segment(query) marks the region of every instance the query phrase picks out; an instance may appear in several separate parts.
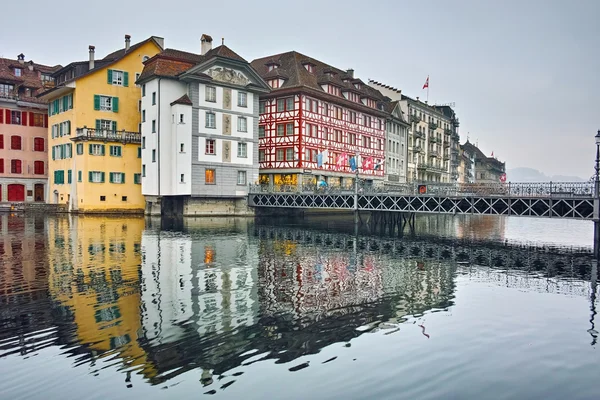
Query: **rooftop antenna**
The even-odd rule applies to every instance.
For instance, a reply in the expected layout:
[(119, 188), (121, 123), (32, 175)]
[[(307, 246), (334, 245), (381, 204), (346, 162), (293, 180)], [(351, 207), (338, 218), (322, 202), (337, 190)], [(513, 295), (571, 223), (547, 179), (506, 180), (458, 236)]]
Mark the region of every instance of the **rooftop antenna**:
[(222, 45), (224, 45), (224, 38), (222, 38)]

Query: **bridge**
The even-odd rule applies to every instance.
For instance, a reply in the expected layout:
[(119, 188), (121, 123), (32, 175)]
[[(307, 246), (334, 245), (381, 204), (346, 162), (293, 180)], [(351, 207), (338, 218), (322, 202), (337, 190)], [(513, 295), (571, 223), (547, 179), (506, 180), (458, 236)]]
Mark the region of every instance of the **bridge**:
[(475, 184), (412, 183), (399, 185), (375, 186), (357, 185), (353, 188), (329, 187), (318, 187), (314, 185), (293, 186), (275, 185), (250, 185), (248, 199), (249, 206), (260, 208), (333, 209), (339, 210), (380, 212), (466, 214), (495, 215), (507, 215), (529, 217), (560, 218), (587, 220), (597, 220), (594, 182), (581, 182), (509, 183)]

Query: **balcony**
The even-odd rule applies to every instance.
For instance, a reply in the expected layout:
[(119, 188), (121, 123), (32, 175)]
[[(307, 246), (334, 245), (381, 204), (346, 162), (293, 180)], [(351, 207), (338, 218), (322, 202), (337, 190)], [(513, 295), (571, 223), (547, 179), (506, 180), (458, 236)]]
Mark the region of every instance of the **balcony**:
[(458, 149), (454, 148), (453, 149), (452, 147), (451, 152), (453, 155), (458, 155), (459, 151)]
[(444, 134), (446, 135), (450, 135), (454, 132), (449, 128), (445, 128), (444, 130)]
[(413, 152), (415, 153), (419, 153), (423, 152), (423, 150), (421, 146), (419, 145), (415, 146), (413, 146)]
[(410, 116), (410, 122), (413, 123), (417, 123), (421, 122), (421, 117), (414, 114)]
[(447, 153), (444, 153), (443, 157), (444, 161), (446, 161), (450, 159), (450, 155), (446, 152)]
[(138, 132), (119, 131), (105, 130), (100, 130), (85, 127), (81, 128), (77, 128), (75, 136), (70, 139), (73, 141), (92, 141), (115, 142), (126, 144), (130, 143), (135, 144), (141, 144), (141, 134)]
[(413, 131), (413, 136), (416, 138), (423, 138), (424, 140), (425, 136), (424, 132), (418, 131)]
[(429, 138), (429, 142), (432, 143), (437, 143), (439, 141), (437, 137), (433, 135), (430, 135)]
[(432, 130), (436, 130), (438, 128), (438, 124), (436, 123), (430, 122), (429, 125), (429, 129)]
[(454, 141), (458, 142), (460, 141), (460, 137), (458, 133), (453, 133), (452, 136), (451, 136)]
[(452, 144), (448, 141), (447, 141), (445, 142), (444, 143), (444, 148), (449, 148), (451, 145)]
[(435, 150), (430, 150), (429, 153), (430, 157), (435, 157), (436, 159), (439, 155), (439, 153)]

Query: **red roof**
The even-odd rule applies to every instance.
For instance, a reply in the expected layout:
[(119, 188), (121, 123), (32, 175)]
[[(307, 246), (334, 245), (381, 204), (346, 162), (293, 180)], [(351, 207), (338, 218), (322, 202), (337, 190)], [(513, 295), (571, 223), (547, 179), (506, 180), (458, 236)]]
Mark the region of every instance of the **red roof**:
[[(22, 61), (5, 58), (0, 58), (0, 83), (10, 84), (14, 86), (13, 95), (24, 101), (39, 103), (46, 103), (34, 97), (39, 93), (49, 88), (55, 85), (50, 82), (42, 80), (42, 73), (50, 75), (54, 72), (61, 68), (61, 66), (48, 66), (34, 63), (30, 61)], [(20, 76), (14, 75), (17, 68), (21, 70)]]

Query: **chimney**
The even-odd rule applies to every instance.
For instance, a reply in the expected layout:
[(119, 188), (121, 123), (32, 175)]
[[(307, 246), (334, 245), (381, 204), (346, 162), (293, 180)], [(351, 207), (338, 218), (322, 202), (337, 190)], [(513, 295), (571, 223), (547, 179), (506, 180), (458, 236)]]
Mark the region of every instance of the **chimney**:
[(34, 67), (34, 63), (31, 59), (28, 63), (28, 69), (31, 71), (33, 71)]
[(127, 34), (125, 36), (125, 51), (127, 52), (129, 50), (130, 46), (131, 36)]
[(352, 69), (348, 69), (347, 71), (347, 75), (351, 78), (354, 78), (354, 70)]
[(22, 53), (18, 55), (18, 61), (20, 64), (24, 64), (24, 57), (25, 57), (23, 53)]
[(201, 35), (201, 55), (205, 55), (206, 53), (212, 49), (212, 37), (206, 34)]
[(95, 69), (94, 68), (94, 62), (95, 46), (91, 45), (89, 47), (89, 70)]

